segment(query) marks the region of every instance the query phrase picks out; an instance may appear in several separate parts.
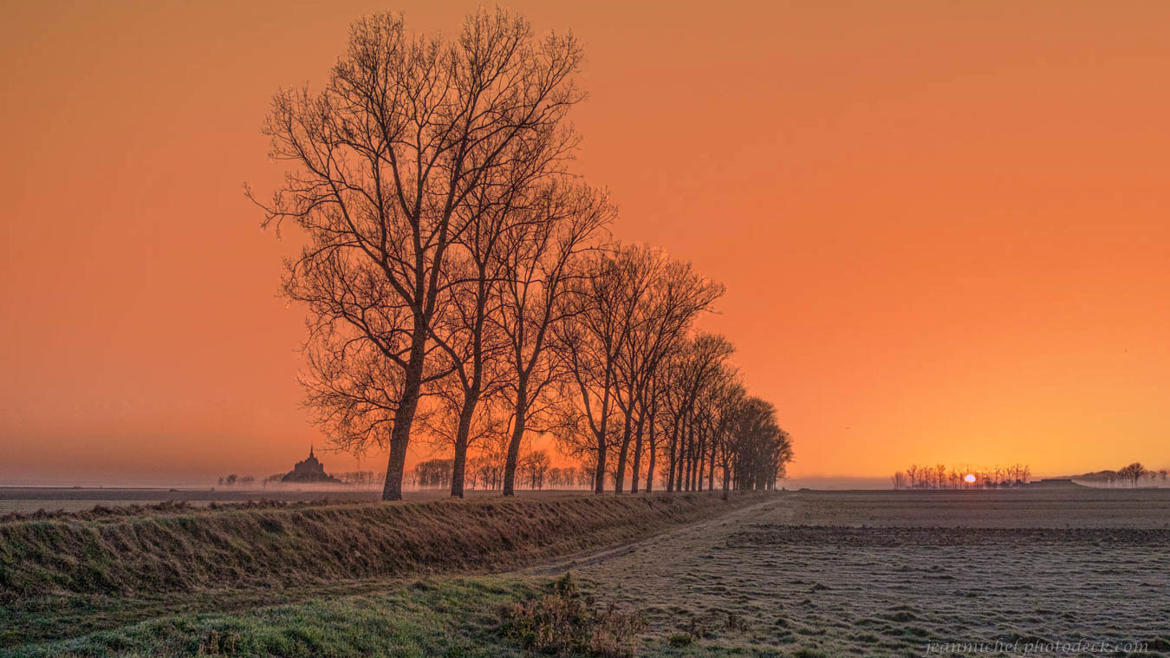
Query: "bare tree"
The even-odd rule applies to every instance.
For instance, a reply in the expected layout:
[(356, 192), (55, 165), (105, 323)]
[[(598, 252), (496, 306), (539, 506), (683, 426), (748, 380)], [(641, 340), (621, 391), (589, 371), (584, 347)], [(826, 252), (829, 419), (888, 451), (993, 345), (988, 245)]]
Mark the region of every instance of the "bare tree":
[(468, 409), (467, 394), (463, 387), (466, 380), (449, 377), (431, 384), (431, 404), (427, 406), (427, 413), (421, 416), (421, 423), (428, 443), (445, 452), (452, 451), (454, 456), (450, 461), (452, 472), (448, 481), (453, 496), (463, 497), (467, 488), (468, 470), (468, 456), (471, 450), (490, 442), (499, 443), (500, 437), (507, 433), (509, 420), (507, 406), (498, 389), (493, 389), (477, 397), (477, 402)]
[(669, 463), (668, 468), (667, 491), (689, 490), (694, 483), (692, 478), (695, 455), (696, 430), (703, 420), (696, 415), (696, 403), (701, 392), (718, 373), (734, 350), (731, 344), (722, 336), (710, 334), (701, 334), (681, 344), (669, 368), (669, 383), (666, 389), (667, 410), (672, 417), (672, 430), (668, 450)]
[(624, 424), (617, 457), (615, 491), (622, 494), (631, 438), (635, 440), (635, 459), (632, 490), (636, 492), (640, 463), (642, 436), (646, 418), (648, 389), (654, 374), (670, 349), (677, 347), (697, 315), (709, 307), (724, 291), (723, 287), (704, 278), (694, 271), (690, 264), (670, 259), (664, 252), (637, 245), (620, 248), (615, 256), (623, 265), (622, 302), (626, 309), (621, 315), (629, 323), (616, 360), (617, 386), (615, 399), (624, 416)]
[(415, 485), (420, 488), (435, 488), (448, 486), (451, 475), (451, 460), (438, 458), (422, 461), (415, 465), (414, 472)]
[[(717, 464), (721, 468), (723, 497), (726, 499), (732, 483), (732, 469), (736, 465), (736, 461), (751, 434), (747, 416), (755, 408), (749, 405), (746, 390), (735, 375), (730, 373), (712, 393), (715, 404), (714, 410), (716, 415), (712, 440), (711, 473)], [(713, 489), (713, 481), (709, 481), (708, 487)]]
[[(588, 455), (594, 467), (594, 492), (603, 493), (609, 447), (613, 440), (615, 431), (611, 424), (615, 405), (614, 390), (617, 379), (617, 358), (630, 327), (629, 308), (623, 305), (623, 264), (611, 256), (597, 253), (583, 263), (579, 275), (572, 278), (572, 290), (564, 299), (566, 316), (572, 317), (572, 321), (555, 324), (556, 353), (560, 365), (571, 379), (559, 397), (563, 404), (559, 408), (560, 420), (557, 424), (557, 436), (574, 451)], [(586, 437), (584, 444), (576, 442)]]
[[(659, 430), (662, 415), (658, 412), (663, 402), (666, 375), (664, 365), (667, 360), (665, 354), (650, 379), (643, 404), (646, 415), (647, 434), (646, 449), (648, 460), (644, 491), (648, 493), (653, 492), (656, 470), (657, 455), (659, 450), (659, 439), (663, 433)], [(640, 471), (641, 455), (641, 441), (636, 442), (635, 451), (631, 492), (636, 493), (638, 489), (638, 475)], [(681, 344), (681, 340), (674, 345)]]
[(739, 444), (735, 453), (734, 474), (734, 485), (736, 489), (749, 490), (775, 490), (778, 479), (786, 476), (786, 467), (793, 457), (793, 450), (790, 435), (778, 426), (774, 407), (768, 402), (755, 398), (748, 398), (747, 413), (741, 417), (737, 440)]
[(543, 489), (546, 475), (549, 471), (551, 461), (546, 451), (542, 450), (535, 450), (524, 456), (520, 461), (520, 468), (528, 482), (530, 489), (535, 490)]
[(1131, 486), (1136, 487), (1139, 481), (1147, 472), (1144, 466), (1139, 461), (1126, 466), (1118, 471), (1118, 476), (1131, 482)]
[(562, 400), (565, 422), (561, 437), (571, 441), (589, 436), (596, 469), (595, 491), (602, 492), (611, 447), (618, 449), (612, 471), (616, 492), (622, 493), (631, 443), (633, 439), (637, 474), (641, 472), (641, 443), (647, 415), (651, 381), (670, 349), (680, 343), (694, 317), (718, 297), (723, 289), (696, 274), (689, 265), (672, 260), (662, 253), (642, 246), (619, 247), (590, 261), (567, 300), (568, 314), (572, 319), (557, 328), (558, 355), (571, 383)]
[(582, 273), (579, 260), (593, 249), (595, 241), (613, 217), (614, 210), (602, 192), (561, 180), (539, 188), (503, 237), (502, 262), (503, 274), (498, 293), (499, 313), (493, 318), (504, 338), (507, 373), (503, 391), (511, 405), (512, 429), (506, 457), (503, 487), (503, 495), (513, 495), (516, 466), (522, 440), (532, 421), (545, 416), (556, 396), (559, 374), (548, 348), (554, 332), (576, 312), (575, 306), (566, 301), (574, 289), (574, 278)]
[(516, 143), (562, 128), (567, 110), (582, 97), (572, 81), (582, 55), (574, 38), (552, 35), (537, 42), (525, 20), (501, 10), (472, 14), (454, 41), (410, 35), (399, 16), (383, 14), (359, 20), (352, 29), (348, 46), (322, 93), (291, 89), (277, 94), (263, 132), (271, 138), (273, 158), (293, 164), (284, 184), (265, 207), (265, 226), (292, 220), (309, 239), (300, 256), (286, 265), (285, 292), (310, 308), (310, 339), (319, 369), (310, 361), (309, 404), (323, 407), (319, 416), (341, 446), (359, 450), (370, 443), (383, 444), (389, 428), (389, 457), (383, 499), (401, 499), (403, 470), (413, 422), (426, 384), (447, 374), (443, 368), (429, 369), (437, 312), (447, 293), (447, 262), (475, 213), (463, 212), (473, 195), (491, 182), (495, 173), (524, 151)]

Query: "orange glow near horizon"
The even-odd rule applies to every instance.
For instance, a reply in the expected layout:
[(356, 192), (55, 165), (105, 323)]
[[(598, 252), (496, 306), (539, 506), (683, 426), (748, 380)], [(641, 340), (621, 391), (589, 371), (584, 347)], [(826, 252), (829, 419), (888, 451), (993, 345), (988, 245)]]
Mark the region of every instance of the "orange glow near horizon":
[[(701, 327), (730, 337), (750, 391), (774, 402), (797, 450), (789, 474), (884, 477), (910, 463), (1029, 464), (1036, 475), (1072, 474), (1140, 461), (1156, 468), (1170, 465), (1170, 167), (1168, 2), (890, 3), (545, 3), (508, 1), (539, 30), (572, 29), (585, 43), (587, 100), (572, 116), (585, 141), (577, 168), (594, 184), (608, 186), (621, 211), (616, 237), (659, 245), (727, 286), (729, 292)], [(241, 194), (244, 180), (266, 195), (281, 175), (258, 131), (272, 93), (282, 86), (322, 82), (344, 45), (349, 22), (372, 11), (401, 10), (414, 30), (454, 32), (476, 2), (6, 3), (0, 10), (0, 78), (5, 214), (0, 220), (0, 483), (193, 481), (233, 472), (261, 477), (290, 468), (321, 435), (308, 424), (296, 380), (304, 311), (276, 297), (281, 257), (293, 248), (259, 229), (260, 214)], [(346, 455), (321, 455), (329, 471), (384, 469), (380, 452), (358, 462)], [(431, 456), (419, 443), (411, 459)]]

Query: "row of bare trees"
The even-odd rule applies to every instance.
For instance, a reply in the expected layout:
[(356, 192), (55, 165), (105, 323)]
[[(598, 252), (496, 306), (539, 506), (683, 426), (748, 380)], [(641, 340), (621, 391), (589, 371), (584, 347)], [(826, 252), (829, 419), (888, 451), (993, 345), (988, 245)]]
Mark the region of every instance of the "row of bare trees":
[[(658, 457), (669, 460), (667, 489), (711, 488), (718, 463), (725, 487), (772, 487), (792, 451), (769, 405), (747, 397), (727, 362), (731, 347), (722, 337), (693, 335), (692, 323), (724, 290), (657, 249), (613, 243), (606, 231), (615, 213), (604, 192), (583, 183), (566, 169), (579, 144), (567, 114), (584, 96), (575, 83), (582, 52), (574, 37), (554, 34), (537, 39), (524, 19), (502, 10), (473, 13), (453, 40), (412, 34), (398, 15), (382, 14), (359, 20), (323, 91), (287, 90), (277, 93), (264, 130), (272, 143), (271, 157), (291, 165), (282, 185), (264, 207), (266, 226), (294, 225), (305, 240), (299, 256), (286, 262), (284, 293), (308, 308), (307, 366), (301, 378), (314, 419), (339, 447), (358, 454), (372, 448), (389, 448), (383, 499), (401, 499), (408, 448), (416, 433), (451, 449), (449, 479), (452, 495), (462, 496), (469, 477), (511, 496), (516, 488), (522, 444), (533, 433), (550, 433), (593, 465), (595, 491), (603, 491), (606, 473), (613, 473), (615, 491), (649, 489)], [(445, 461), (416, 473), (424, 481), (447, 481)], [(524, 473), (530, 486), (543, 487), (548, 463)]]
[(892, 484), (895, 489), (915, 488), (932, 489), (1002, 488), (1027, 484), (1031, 479), (1030, 466), (1020, 464), (983, 469), (948, 467), (942, 464), (932, 466), (928, 465), (911, 465), (904, 471), (898, 471), (892, 477)]
[[(601, 321), (604, 305), (581, 315), (598, 315), (586, 327), (606, 327), (607, 334), (599, 332), (583, 340), (581, 336), (570, 338), (558, 352), (571, 379), (555, 408), (560, 421), (552, 429), (568, 452), (580, 456), (595, 469), (594, 490), (602, 493), (608, 476), (616, 493), (625, 491), (628, 472), (629, 492), (652, 491), (656, 478), (664, 479), (667, 492), (715, 489), (717, 477), (722, 489), (773, 489), (792, 456), (791, 438), (778, 426), (774, 409), (768, 402), (749, 396), (729, 360), (733, 349), (725, 337), (709, 334), (687, 334), (685, 323), (667, 333), (662, 324), (619, 313), (616, 319)], [(618, 355), (607, 362), (607, 353)]]

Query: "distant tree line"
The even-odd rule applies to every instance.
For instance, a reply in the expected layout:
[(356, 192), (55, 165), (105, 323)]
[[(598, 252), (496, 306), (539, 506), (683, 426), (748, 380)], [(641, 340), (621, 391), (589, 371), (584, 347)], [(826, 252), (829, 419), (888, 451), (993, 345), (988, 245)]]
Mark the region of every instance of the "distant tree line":
[[(290, 164), (285, 180), (270, 201), (255, 201), (266, 210), (265, 226), (295, 225), (305, 240), (300, 255), (285, 263), (284, 294), (308, 309), (303, 383), (314, 418), (338, 447), (358, 454), (373, 447), (389, 449), (383, 499), (399, 499), (411, 476), (419, 486), (448, 486), (455, 497), (471, 485), (512, 495), (518, 486), (537, 488), (579, 479), (522, 450), (534, 434), (549, 434), (590, 469), (593, 491), (648, 492), (661, 479), (667, 490), (774, 488), (793, 452), (771, 404), (748, 395), (729, 361), (733, 347), (721, 336), (695, 333), (693, 322), (723, 294), (723, 287), (655, 248), (617, 243), (606, 232), (616, 213), (604, 191), (586, 184), (567, 169), (580, 143), (567, 114), (584, 96), (575, 81), (583, 53), (575, 37), (553, 34), (537, 39), (526, 20), (500, 9), (470, 15), (454, 40), (411, 34), (396, 15), (377, 15), (357, 21), (323, 91), (285, 90), (276, 94), (264, 128), (273, 158)], [(404, 465), (411, 442), (419, 434), (453, 454), (451, 459), (423, 462), (408, 474)]]
[(252, 485), (255, 481), (254, 476), (239, 476), (236, 474), (229, 474), (229, 475), (218, 478), (218, 486), (247, 486)]
[(924, 465), (912, 465), (903, 471), (896, 472), (892, 477), (893, 489), (948, 489), (1001, 488), (1019, 486), (1029, 483), (1031, 476), (1030, 466), (1021, 464), (1006, 466), (997, 466), (991, 469), (962, 469), (939, 464), (934, 466)]
[(1151, 487), (1170, 485), (1170, 469), (1149, 469), (1139, 462), (1135, 462), (1116, 470), (1108, 470), (1080, 475), (1074, 478), (1081, 482), (1094, 483), (1104, 482), (1109, 486), (1126, 485), (1132, 487), (1146, 486)]
[[(591, 472), (573, 466), (553, 467), (548, 453), (542, 449), (524, 453), (519, 460), (517, 486), (538, 491), (546, 487), (569, 488), (581, 488), (591, 482)], [(486, 454), (469, 459), (465, 474), (465, 489), (499, 490), (502, 486), (505, 461), (502, 455)], [(419, 462), (412, 471), (411, 484), (419, 488), (450, 488), (454, 474), (453, 459), (441, 458)]]

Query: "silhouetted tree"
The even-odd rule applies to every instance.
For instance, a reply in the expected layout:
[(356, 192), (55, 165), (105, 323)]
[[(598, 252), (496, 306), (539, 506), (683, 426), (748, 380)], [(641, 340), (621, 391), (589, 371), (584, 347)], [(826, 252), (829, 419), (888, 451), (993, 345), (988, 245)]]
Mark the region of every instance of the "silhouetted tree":
[(617, 457), (615, 491), (622, 494), (631, 439), (635, 440), (635, 459), (631, 490), (636, 492), (650, 383), (669, 350), (678, 347), (697, 314), (708, 308), (724, 291), (722, 286), (709, 281), (694, 271), (690, 264), (671, 259), (663, 252), (637, 244), (618, 249), (614, 257), (622, 266), (622, 305), (627, 308), (621, 315), (628, 324), (617, 354), (615, 400), (624, 418), (624, 422)]
[(701, 334), (679, 345), (666, 371), (669, 382), (666, 386), (666, 410), (671, 417), (672, 430), (668, 450), (669, 463), (668, 468), (667, 491), (690, 490), (694, 484), (693, 467), (696, 462), (696, 430), (703, 420), (696, 415), (696, 405), (700, 395), (713, 381), (722, 375), (724, 364), (734, 351), (730, 342), (720, 335)]
[(528, 482), (530, 489), (536, 490), (543, 489), (546, 475), (549, 471), (551, 461), (547, 453), (543, 450), (537, 450), (529, 453), (520, 460), (520, 469)]
[(1138, 481), (1147, 473), (1145, 468), (1140, 462), (1135, 462), (1124, 467), (1118, 471), (1118, 476), (1131, 482), (1131, 486), (1137, 487)]
[(496, 173), (531, 152), (517, 145), (566, 128), (565, 114), (582, 96), (572, 82), (582, 54), (574, 38), (553, 35), (537, 42), (525, 20), (501, 10), (472, 14), (454, 41), (409, 35), (400, 17), (384, 13), (360, 20), (353, 26), (348, 46), (323, 91), (289, 90), (277, 94), (263, 132), (271, 138), (273, 158), (293, 164), (282, 188), (265, 205), (265, 226), (292, 220), (308, 238), (300, 256), (287, 264), (285, 294), (309, 308), (309, 373), (304, 379), (317, 418), (341, 446), (358, 451), (371, 443), (390, 445), (383, 499), (401, 499), (403, 470), (414, 419), (426, 384), (449, 374), (449, 368), (431, 366), (437, 315), (449, 291), (448, 267), (476, 213), (467, 211), (476, 194), (497, 179)]
[(623, 305), (623, 264), (607, 254), (596, 253), (583, 262), (577, 274), (571, 279), (572, 289), (563, 302), (572, 321), (559, 323), (553, 327), (559, 364), (571, 378), (558, 397), (561, 403), (556, 431), (559, 438), (570, 445), (570, 451), (588, 454), (595, 469), (593, 488), (599, 495), (604, 489), (608, 451), (615, 434), (611, 424), (614, 411), (618, 353), (630, 329), (629, 307)]
[(555, 181), (537, 190), (504, 236), (502, 283), (499, 287), (499, 313), (493, 318), (506, 341), (505, 356), (507, 371), (503, 391), (511, 406), (512, 428), (506, 459), (503, 488), (504, 495), (513, 495), (516, 464), (522, 439), (533, 422), (546, 417), (559, 392), (557, 386), (565, 372), (557, 369), (549, 348), (553, 333), (573, 316), (576, 308), (565, 300), (574, 291), (573, 279), (581, 274), (581, 256), (589, 252), (614, 213), (604, 194), (590, 188), (561, 181)]
[(415, 483), (419, 488), (430, 488), (447, 487), (450, 483), (452, 468), (452, 459), (432, 459), (420, 462), (414, 467)]

